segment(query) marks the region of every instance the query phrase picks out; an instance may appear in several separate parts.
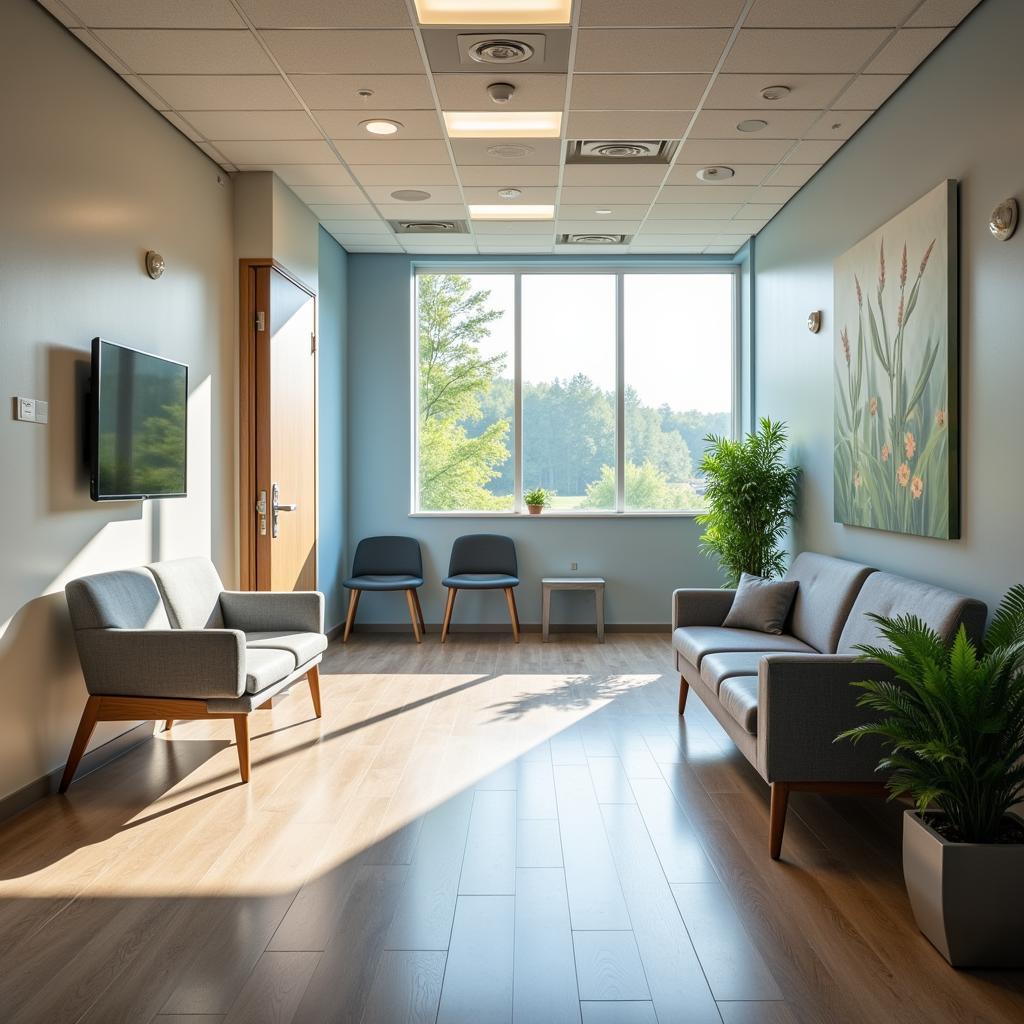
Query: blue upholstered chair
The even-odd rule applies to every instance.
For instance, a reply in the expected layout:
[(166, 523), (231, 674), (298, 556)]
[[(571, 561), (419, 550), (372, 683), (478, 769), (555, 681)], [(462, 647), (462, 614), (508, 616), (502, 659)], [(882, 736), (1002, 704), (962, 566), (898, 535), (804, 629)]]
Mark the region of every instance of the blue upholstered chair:
[(519, 642), (520, 626), (513, 589), (519, 584), (515, 545), (510, 537), (492, 534), (461, 535), (453, 544), (448, 575), (442, 582), (449, 590), (440, 641), (445, 642), (450, 624), (456, 595), (459, 589), (474, 590), (503, 589), (506, 597), (515, 641)]
[(342, 642), (347, 642), (355, 617), (361, 593), (365, 591), (405, 591), (407, 602), (416, 642), (420, 644), (425, 627), (422, 610), (418, 599), (417, 590), (423, 583), (420, 545), (416, 539), (400, 536), (382, 536), (362, 539), (357, 546), (353, 562), (352, 576), (343, 583), (351, 592)]

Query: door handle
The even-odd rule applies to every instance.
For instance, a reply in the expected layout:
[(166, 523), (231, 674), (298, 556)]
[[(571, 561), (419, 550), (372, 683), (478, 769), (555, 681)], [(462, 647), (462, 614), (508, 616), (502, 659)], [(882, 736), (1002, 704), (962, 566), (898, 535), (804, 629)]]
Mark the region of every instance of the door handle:
[(279, 530), (278, 516), (280, 512), (291, 512), (298, 510), (298, 504), (294, 503), (281, 504), (280, 499), (280, 491), (278, 483), (274, 482), (271, 489), (271, 509), (272, 537), (277, 538)]

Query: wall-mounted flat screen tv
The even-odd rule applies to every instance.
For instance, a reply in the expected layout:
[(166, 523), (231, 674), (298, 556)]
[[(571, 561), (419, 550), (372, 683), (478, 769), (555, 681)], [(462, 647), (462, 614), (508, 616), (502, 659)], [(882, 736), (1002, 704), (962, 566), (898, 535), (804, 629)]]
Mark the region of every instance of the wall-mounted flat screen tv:
[(186, 478), (188, 367), (182, 364), (96, 338), (92, 341), (92, 374), (90, 408), (90, 458), (91, 498), (96, 501), (186, 496)]

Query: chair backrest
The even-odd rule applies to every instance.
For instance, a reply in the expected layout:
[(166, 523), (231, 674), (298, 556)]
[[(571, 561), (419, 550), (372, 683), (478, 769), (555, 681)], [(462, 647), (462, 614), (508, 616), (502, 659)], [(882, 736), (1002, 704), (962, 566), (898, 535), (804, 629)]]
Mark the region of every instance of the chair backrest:
[(797, 581), (799, 585), (790, 616), (788, 631), (822, 653), (835, 653), (845, 624), (856, 599), (867, 579), (875, 570), (859, 563), (811, 552), (802, 552), (794, 559), (786, 576), (787, 581)]
[(70, 581), (65, 588), (72, 624), (75, 630), (92, 629), (170, 629), (171, 625), (154, 576), (146, 567), (95, 574)]
[(203, 557), (191, 557), (153, 563), (148, 567), (155, 578), (165, 603), (172, 627), (183, 629), (223, 628), (224, 620), (219, 597), (225, 588), (211, 559)]
[(377, 536), (363, 539), (358, 543), (353, 561), (352, 576), (375, 575), (397, 575), (422, 577), (422, 560), (419, 542), (413, 538), (402, 536)]
[(474, 534), (460, 536), (454, 541), (450, 559), (449, 576), (465, 574), (500, 574), (518, 576), (516, 551), (514, 543), (510, 537), (494, 534)]

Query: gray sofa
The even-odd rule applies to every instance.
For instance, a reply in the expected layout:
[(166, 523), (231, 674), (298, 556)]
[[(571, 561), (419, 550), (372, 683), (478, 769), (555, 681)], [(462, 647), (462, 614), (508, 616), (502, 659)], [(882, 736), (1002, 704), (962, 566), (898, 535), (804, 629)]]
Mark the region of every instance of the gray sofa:
[(683, 589), (674, 591), (672, 607), (673, 648), (680, 677), (679, 714), (683, 715), (689, 691), (695, 692), (767, 783), (771, 784), (770, 853), (774, 860), (780, 855), (789, 792), (796, 790), (849, 793), (882, 791), (876, 768), (881, 750), (877, 743), (834, 743), (837, 733), (869, 719), (871, 713), (856, 707), (858, 692), (850, 683), (868, 678), (883, 678), (881, 665), (870, 668), (857, 659), (856, 645), (878, 642), (877, 624), (870, 618), (871, 613), (889, 616), (914, 613), (944, 637), (952, 637), (962, 622), (974, 640), (981, 637), (987, 613), (985, 604), (962, 595), (841, 559), (806, 552), (796, 556), (786, 577), (800, 584), (782, 636), (722, 626), (735, 596), (733, 590)]
[(324, 631), (324, 598), (319, 592), (227, 592), (212, 562), (204, 558), (189, 558), (79, 578), (66, 585), (66, 596), (89, 697), (59, 787), (65, 793), (98, 721), (161, 720), (170, 728), (176, 719), (231, 718), (234, 725), (242, 782), (249, 781), (248, 713), (268, 702), (300, 677), (307, 676), (316, 717), (321, 715), (318, 667), (328, 643)]

